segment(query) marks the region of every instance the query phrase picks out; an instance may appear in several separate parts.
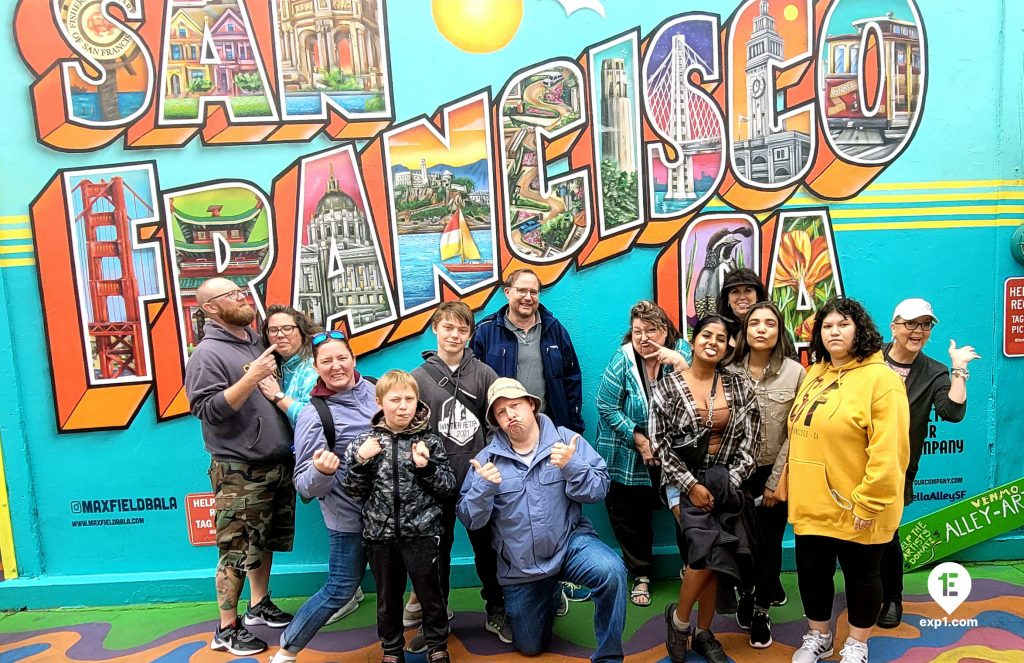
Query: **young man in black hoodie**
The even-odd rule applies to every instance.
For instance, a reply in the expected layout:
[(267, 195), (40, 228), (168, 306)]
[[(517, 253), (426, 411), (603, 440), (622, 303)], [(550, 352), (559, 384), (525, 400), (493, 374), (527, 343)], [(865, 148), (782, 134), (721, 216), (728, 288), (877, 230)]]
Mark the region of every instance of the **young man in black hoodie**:
[[(279, 629), (293, 619), (271, 601), (268, 587), (273, 551), (291, 551), (294, 533), (295, 491), (292, 482), (291, 426), (281, 411), (258, 390), (258, 383), (275, 371), (274, 346), (266, 348), (251, 326), (256, 314), (246, 298), (246, 291), (226, 278), (211, 278), (200, 285), (195, 296), (206, 317), (205, 334), (187, 362), (184, 383), (192, 414), (200, 420), (205, 446), (212, 458), (209, 474), (216, 499), (216, 537), (220, 555), (216, 575), (216, 590), (221, 619), (210, 646), (240, 656), (250, 656), (266, 649), (266, 643), (248, 631), (246, 625), (265, 624)], [(251, 601), (243, 623), (238, 619), (237, 604), (246, 576), (250, 580)]]
[[(493, 369), (475, 357), (466, 345), (475, 328), (472, 312), (463, 302), (451, 301), (440, 304), (431, 319), (431, 328), (437, 338), (437, 350), (423, 352), (424, 363), (411, 372), (419, 387), (420, 398), (430, 409), (429, 429), (441, 438), (456, 478), (456, 486), (461, 487), (470, 468), (469, 462), (486, 445), (488, 434), (486, 421), (487, 391), (497, 377)], [(511, 643), (511, 629), (507, 623), (502, 589), (498, 583), (496, 554), (492, 544), (490, 527), (467, 531), (474, 552), (475, 566), (482, 585), (481, 594), (485, 602), (487, 617), (485, 628), (507, 643)], [(455, 531), (457, 497), (442, 504), (441, 565), (442, 586), (446, 596), (450, 590), (450, 563)], [(406, 626), (414, 625), (418, 616), (416, 596), (412, 596), (405, 612)], [(408, 649), (416, 653), (425, 643), (418, 634), (410, 643)]]

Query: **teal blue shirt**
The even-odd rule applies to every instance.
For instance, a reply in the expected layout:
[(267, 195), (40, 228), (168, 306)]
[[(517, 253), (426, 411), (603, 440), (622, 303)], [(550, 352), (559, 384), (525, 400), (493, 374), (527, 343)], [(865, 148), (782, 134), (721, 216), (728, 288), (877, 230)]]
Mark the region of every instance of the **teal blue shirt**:
[(294, 401), (288, 409), (287, 416), (293, 428), (300, 412), (310, 399), (310, 394), (319, 377), (313, 366), (313, 362), (311, 357), (302, 358), (298, 352), (282, 364), (282, 388), (286, 396), (290, 397)]

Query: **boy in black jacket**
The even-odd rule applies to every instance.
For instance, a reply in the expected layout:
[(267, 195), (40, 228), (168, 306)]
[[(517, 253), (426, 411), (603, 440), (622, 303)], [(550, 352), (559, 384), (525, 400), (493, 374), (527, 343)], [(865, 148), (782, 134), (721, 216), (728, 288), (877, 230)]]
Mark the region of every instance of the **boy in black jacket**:
[(341, 485), (348, 494), (363, 501), (364, 541), (368, 561), (378, 589), (378, 632), (383, 648), (382, 663), (404, 662), (403, 597), (407, 575), (421, 601), (428, 663), (445, 663), (450, 660), (447, 649), (448, 623), (446, 599), (441, 587), (438, 562), (441, 527), (441, 502), (451, 498), (457, 487), (441, 441), (427, 430), (430, 409), (418, 399), (417, 382), (405, 371), (391, 370), (376, 383), (376, 398), (382, 410), (372, 419), (372, 430), (359, 436), (347, 449), (345, 459), (348, 469)]

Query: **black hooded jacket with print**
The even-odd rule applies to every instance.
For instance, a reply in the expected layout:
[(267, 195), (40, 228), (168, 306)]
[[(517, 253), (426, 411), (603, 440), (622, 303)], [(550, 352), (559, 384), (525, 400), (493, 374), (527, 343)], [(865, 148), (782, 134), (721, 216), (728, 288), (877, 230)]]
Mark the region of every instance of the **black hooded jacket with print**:
[[(396, 434), (385, 426), (383, 411), (373, 416), (371, 430), (361, 434), (348, 446), (343, 462), (347, 468), (341, 486), (351, 497), (363, 501), (363, 538), (370, 541), (389, 541), (441, 535), (441, 503), (452, 498), (456, 490), (455, 478), (440, 437), (428, 431), (429, 408), (421, 401), (408, 428)], [(356, 453), (361, 444), (370, 437), (378, 437), (383, 451), (364, 463), (358, 462)], [(421, 440), (427, 447), (430, 454), (428, 465), (417, 469), (412, 459), (411, 448)]]

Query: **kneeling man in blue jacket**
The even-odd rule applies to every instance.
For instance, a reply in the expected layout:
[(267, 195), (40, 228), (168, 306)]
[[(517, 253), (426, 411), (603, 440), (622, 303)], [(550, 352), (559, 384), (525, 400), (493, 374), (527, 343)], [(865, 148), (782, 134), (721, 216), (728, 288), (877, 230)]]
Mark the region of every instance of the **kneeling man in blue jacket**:
[(489, 444), (471, 462), (474, 471), (466, 475), (457, 514), (469, 530), (491, 525), (498, 561), (498, 581), (502, 585), (515, 647), (526, 656), (543, 653), (550, 637), (553, 619), (561, 597), (559, 581), (572, 582), (592, 589), (595, 606), (594, 622), (597, 645), (591, 661), (623, 661), (622, 638), (626, 608), (627, 578), (621, 558), (599, 539), (590, 522), (582, 515), (582, 504), (602, 502), (610, 485), (604, 459), (580, 436), (567, 428), (557, 427), (540, 411), (543, 403), (512, 378), (499, 378), (489, 387), (487, 419), (490, 425), (499, 427)]

